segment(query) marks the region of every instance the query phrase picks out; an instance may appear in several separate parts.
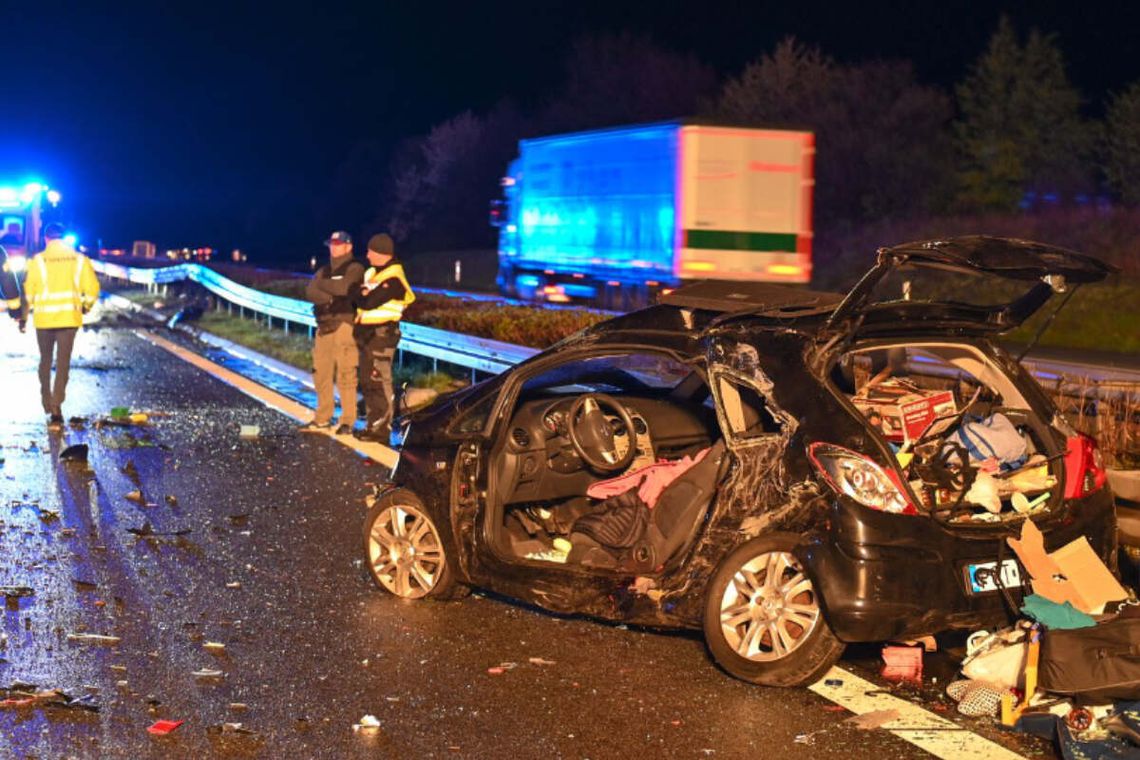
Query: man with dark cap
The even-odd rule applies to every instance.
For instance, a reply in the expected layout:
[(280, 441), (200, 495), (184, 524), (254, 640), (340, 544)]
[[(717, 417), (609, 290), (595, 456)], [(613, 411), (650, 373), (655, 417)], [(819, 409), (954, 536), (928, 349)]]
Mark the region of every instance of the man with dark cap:
[(354, 301), (364, 274), (364, 266), (352, 256), (352, 238), (346, 231), (335, 231), (326, 242), (330, 253), (330, 260), (316, 272), (306, 289), (306, 298), (312, 303), (317, 325), (312, 351), (314, 384), (317, 396), (317, 406), (313, 420), (300, 428), (305, 432), (325, 432), (333, 429), (334, 401), (334, 382), (340, 396), (341, 414), (335, 433), (341, 435), (352, 434), (357, 412), (357, 374), (359, 355), (353, 335), (353, 325), (356, 311)]
[(360, 352), (360, 379), (366, 406), (367, 426), (357, 437), (389, 444), (393, 412), (393, 396), (392, 361), (400, 336), (399, 323), (406, 307), (416, 300), (401, 264), (395, 256), (393, 239), (387, 234), (379, 233), (369, 239), (367, 257), (369, 265), (355, 301), (357, 308), (355, 336)]

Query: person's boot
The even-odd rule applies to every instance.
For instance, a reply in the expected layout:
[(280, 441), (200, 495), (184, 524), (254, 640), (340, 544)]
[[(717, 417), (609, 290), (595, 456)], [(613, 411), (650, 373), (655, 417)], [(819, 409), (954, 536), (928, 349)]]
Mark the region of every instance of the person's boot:
[(384, 445), (388, 445), (390, 441), (390, 432), (388, 426), (381, 424), (373, 424), (368, 426), (363, 430), (356, 432), (355, 435), (358, 439), (366, 441), (383, 443)]

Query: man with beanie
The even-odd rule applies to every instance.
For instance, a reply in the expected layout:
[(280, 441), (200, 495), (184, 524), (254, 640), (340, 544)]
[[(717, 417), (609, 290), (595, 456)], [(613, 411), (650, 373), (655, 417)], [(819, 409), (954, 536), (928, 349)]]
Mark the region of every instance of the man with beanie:
[[(28, 266), (25, 290), (26, 305), (21, 325), (22, 330), (29, 311), (33, 316), (40, 355), (39, 376), (43, 409), (49, 416), (48, 429), (62, 430), (64, 421), (62, 410), (69, 374), (70, 361), (76, 335), (85, 315), (99, 299), (100, 287), (91, 262), (65, 242), (63, 225), (52, 223), (44, 227), (45, 249), (34, 257)], [(55, 373), (54, 384), (51, 374), (54, 353)]]
[(317, 406), (313, 420), (300, 428), (306, 432), (321, 432), (333, 429), (334, 401), (334, 382), (340, 396), (341, 414), (335, 433), (341, 435), (352, 434), (357, 412), (357, 373), (359, 357), (353, 334), (355, 311), (354, 300), (364, 274), (364, 266), (352, 257), (352, 238), (346, 231), (335, 231), (326, 242), (330, 253), (330, 260), (316, 272), (306, 289), (306, 298), (312, 303), (317, 325), (312, 351), (314, 384), (317, 396)]
[(416, 299), (408, 282), (401, 263), (395, 257), (393, 240), (387, 233), (372, 235), (369, 241), (367, 255), (369, 266), (355, 300), (357, 308), (355, 336), (360, 352), (360, 379), (365, 401), (367, 420), (366, 429), (357, 437), (389, 444), (394, 391), (392, 375), (392, 361), (400, 336), (399, 322), (406, 307)]

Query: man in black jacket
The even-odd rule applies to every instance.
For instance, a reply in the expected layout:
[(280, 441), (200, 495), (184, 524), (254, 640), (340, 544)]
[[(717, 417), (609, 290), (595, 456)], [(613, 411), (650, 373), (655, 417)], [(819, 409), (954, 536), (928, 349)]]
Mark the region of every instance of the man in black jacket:
[(369, 239), (367, 257), (370, 267), (365, 273), (355, 301), (357, 308), (355, 335), (360, 352), (360, 378), (366, 406), (367, 426), (358, 437), (388, 444), (393, 413), (393, 395), (392, 360), (401, 335), (399, 325), (405, 308), (416, 299), (401, 264), (395, 256), (393, 239), (388, 235), (380, 232)]
[(13, 320), (17, 321), (21, 332), (26, 330), (26, 320), (23, 314), (23, 302), (21, 292), (21, 286), (16, 268), (9, 259), (6, 249), (0, 244), (0, 299)]
[(318, 270), (306, 289), (306, 298), (312, 302), (317, 328), (313, 346), (314, 383), (317, 395), (317, 406), (313, 420), (300, 428), (307, 432), (319, 432), (333, 429), (334, 399), (334, 383), (339, 392), (342, 414), (334, 432), (338, 435), (351, 435), (357, 414), (357, 374), (359, 355), (353, 335), (353, 326), (356, 310), (353, 302), (364, 275), (364, 266), (352, 257), (352, 239), (346, 231), (335, 231), (326, 242), (330, 252), (330, 261)]

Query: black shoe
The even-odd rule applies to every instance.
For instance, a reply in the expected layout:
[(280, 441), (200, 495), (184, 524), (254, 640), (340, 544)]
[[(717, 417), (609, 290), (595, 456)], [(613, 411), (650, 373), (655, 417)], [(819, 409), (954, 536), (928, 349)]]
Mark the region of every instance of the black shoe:
[(335, 435), (340, 436), (353, 434), (353, 427), (347, 424), (342, 424), (337, 427), (335, 431)]
[(379, 429), (370, 428), (354, 433), (357, 438), (364, 441), (379, 442), (388, 445), (390, 441), (390, 433), (385, 429)]
[(298, 427), (298, 432), (327, 432), (333, 429), (333, 426), (331, 422), (323, 423), (318, 423), (313, 420)]

